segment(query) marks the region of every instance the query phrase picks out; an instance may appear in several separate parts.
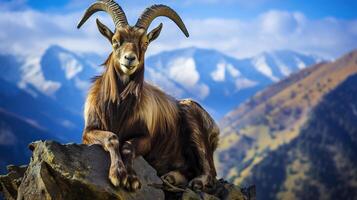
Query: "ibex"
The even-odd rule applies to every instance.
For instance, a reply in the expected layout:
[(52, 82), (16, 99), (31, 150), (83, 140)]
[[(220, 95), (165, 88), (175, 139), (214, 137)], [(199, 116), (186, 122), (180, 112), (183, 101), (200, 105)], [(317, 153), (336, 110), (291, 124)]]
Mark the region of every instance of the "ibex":
[(97, 25), (100, 32), (112, 45), (112, 51), (104, 64), (105, 68), (103, 73), (94, 79), (86, 100), (84, 111), (85, 125), (83, 133), (83, 144), (100, 144), (110, 155), (111, 163), (109, 171), (109, 179), (114, 186), (121, 186), (130, 191), (134, 191), (140, 188), (141, 184), (133, 168), (133, 161), (137, 156), (141, 156), (157, 170), (158, 175), (171, 184), (178, 186), (188, 186), (196, 190), (203, 190), (213, 184), (216, 179), (216, 172), (213, 159), (213, 153), (217, 147), (219, 131), (218, 127), (206, 111), (197, 103), (191, 100), (176, 100), (156, 87), (144, 81), (144, 59), (148, 45), (158, 37), (162, 28), (162, 23), (147, 34), (147, 30), (153, 20), (159, 16), (165, 16), (173, 20), (186, 36), (190, 35), (181, 19), (175, 11), (166, 5), (153, 5), (144, 11), (134, 26), (129, 25), (125, 14), (120, 6), (112, 0), (99, 0), (90, 6), (79, 23), (78, 28), (82, 26), (92, 14), (98, 11), (104, 11), (110, 14), (115, 24), (115, 29), (114, 33), (97, 19)]

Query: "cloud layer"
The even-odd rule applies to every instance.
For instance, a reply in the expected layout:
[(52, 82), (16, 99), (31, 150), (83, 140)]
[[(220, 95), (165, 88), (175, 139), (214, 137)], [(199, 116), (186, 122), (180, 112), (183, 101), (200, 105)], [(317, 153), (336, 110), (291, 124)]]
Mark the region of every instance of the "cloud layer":
[[(278, 49), (290, 49), (307, 53), (312, 53), (328, 57), (335, 57), (357, 47), (357, 20), (341, 20), (333, 18), (309, 19), (301, 12), (289, 12), (277, 10), (270, 10), (250, 20), (213, 18), (199, 19), (184, 19), (191, 36), (187, 40), (175, 25), (167, 19), (159, 18), (152, 26), (158, 25), (158, 21), (164, 21), (164, 26), (161, 36), (151, 46), (149, 50), (150, 54), (177, 48), (193, 46), (216, 49), (236, 57), (245, 57), (255, 55), (260, 52)], [(105, 54), (112, 49), (106, 40), (100, 36), (95, 26), (94, 17), (86, 23), (80, 31), (75, 28), (76, 24), (82, 15), (82, 11), (63, 14), (56, 14), (25, 9), (25, 11), (2, 11), (0, 15), (0, 26), (3, 30), (0, 34), (0, 52), (5, 53), (14, 53), (22, 55), (40, 55), (50, 44), (58, 44), (73, 51), (82, 52), (93, 52)], [(104, 13), (98, 17), (110, 26), (112, 22)], [(134, 14), (129, 13), (129, 19)]]

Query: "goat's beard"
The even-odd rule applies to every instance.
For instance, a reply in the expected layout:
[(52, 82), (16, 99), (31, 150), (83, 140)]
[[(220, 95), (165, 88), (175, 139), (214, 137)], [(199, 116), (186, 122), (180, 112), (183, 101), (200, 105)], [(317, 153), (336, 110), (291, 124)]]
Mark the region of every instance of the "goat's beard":
[(129, 76), (136, 72), (137, 68), (137, 66), (135, 66), (131, 69), (127, 68), (125, 65), (121, 64), (120, 65), (120, 69), (123, 73), (124, 74), (128, 76)]

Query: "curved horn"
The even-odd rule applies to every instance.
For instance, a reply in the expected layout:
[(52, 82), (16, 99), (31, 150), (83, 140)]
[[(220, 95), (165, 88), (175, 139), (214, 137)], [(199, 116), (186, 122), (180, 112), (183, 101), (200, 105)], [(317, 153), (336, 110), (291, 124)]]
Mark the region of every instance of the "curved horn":
[(187, 30), (185, 25), (182, 20), (179, 16), (174, 10), (169, 7), (165, 5), (153, 5), (153, 6), (146, 8), (138, 20), (135, 26), (142, 28), (146, 29), (147, 30), (151, 23), (155, 18), (160, 16), (164, 16), (169, 18), (176, 23), (176, 24), (181, 30), (185, 35), (187, 37), (189, 37), (189, 34)]
[(128, 25), (128, 22), (125, 14), (121, 7), (115, 2), (112, 0), (98, 0), (98, 1), (92, 4), (86, 11), (81, 20), (78, 24), (77, 27), (78, 29), (96, 12), (100, 11), (104, 11), (111, 15), (116, 27), (119, 26), (124, 26)]

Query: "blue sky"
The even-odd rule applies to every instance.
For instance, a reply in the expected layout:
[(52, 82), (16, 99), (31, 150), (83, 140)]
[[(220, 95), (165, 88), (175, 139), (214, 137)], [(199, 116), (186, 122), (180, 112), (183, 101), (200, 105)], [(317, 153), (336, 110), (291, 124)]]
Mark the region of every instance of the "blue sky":
[[(292, 0), (254, 0), (250, 1), (238, 0), (211, 0), (203, 1), (205, 0), (189, 1), (163, 1), (124, 0), (118, 1), (124, 8), (126, 5), (135, 6), (139, 4), (146, 6), (156, 3), (162, 3), (175, 6), (176, 8), (190, 16), (201, 18), (215, 16), (215, 17), (234, 18), (238, 17), (243, 18), (250, 18), (255, 16), (262, 12), (272, 9), (276, 9), (290, 11), (301, 11), (308, 17), (313, 19), (327, 17), (335, 17), (341, 19), (355, 19), (357, 15), (356, 8), (357, 10), (357, 1), (353, 0), (298, 0), (300, 1)], [(30, 0), (26, 2), (30, 8), (43, 11), (50, 10), (57, 10), (61, 12), (74, 2), (70, 0)], [(91, 1), (83, 1), (77, 4), (76, 8), (83, 8), (83, 5), (89, 4)], [(8, 0), (4, 0), (6, 1), (11, 2)]]
[[(184, 20), (191, 34), (189, 39), (184, 38), (173, 23), (163, 19), (156, 20), (153, 26), (161, 21), (164, 21), (164, 29), (160, 38), (152, 47), (151, 54), (180, 47), (196, 46), (204, 48), (213, 48), (236, 57), (246, 57), (255, 55), (263, 51), (269, 51), (277, 49), (289, 49), (302, 52), (315, 54), (330, 58), (337, 57), (357, 47), (357, 1), (349, 0), (340, 1), (336, 0), (299, 0), (202, 0), (164, 0), (160, 1), (146, 0), (123, 0), (118, 1), (127, 13), (130, 22), (133, 23), (144, 8), (150, 5), (160, 3), (168, 5), (175, 9)], [(93, 1), (75, 0), (0, 0), (0, 27), (9, 27), (0, 35), (0, 39), (4, 41), (0, 46), (0, 51), (27, 55), (35, 52), (39, 54), (52, 44), (57, 44), (74, 51), (88, 52), (93, 51), (102, 55), (111, 50), (97, 32), (94, 21), (94, 16), (83, 29), (78, 31), (74, 27), (83, 12)], [(111, 20), (104, 14), (97, 15), (108, 25), (112, 26)], [(21, 46), (32, 46), (32, 50), (23, 50)], [(177, 43), (173, 42), (173, 37)]]

